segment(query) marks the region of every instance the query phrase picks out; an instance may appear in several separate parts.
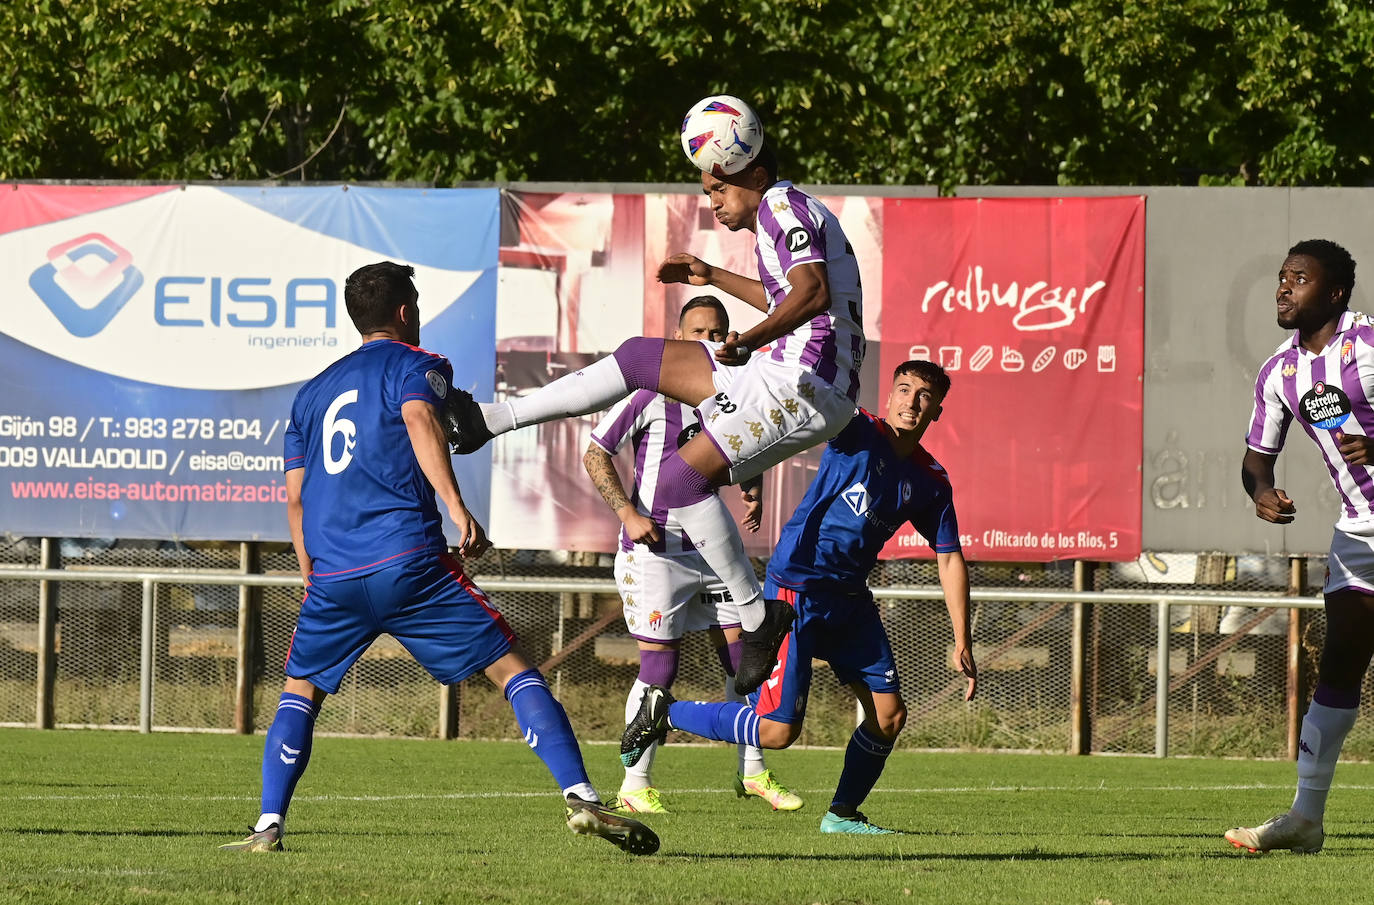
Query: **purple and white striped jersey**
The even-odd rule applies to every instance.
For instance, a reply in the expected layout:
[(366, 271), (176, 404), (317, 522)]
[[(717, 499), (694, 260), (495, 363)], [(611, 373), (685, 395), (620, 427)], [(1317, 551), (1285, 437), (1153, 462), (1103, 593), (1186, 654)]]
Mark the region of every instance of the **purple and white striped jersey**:
[(773, 343), (771, 355), (777, 361), (792, 364), (812, 373), (856, 401), (859, 387), (859, 373), (865, 351), (859, 266), (837, 217), (823, 204), (786, 181), (776, 182), (764, 195), (757, 215), (756, 253), (760, 278), (769, 299), (770, 314), (792, 289), (787, 273), (797, 264), (819, 262), (826, 265), (831, 303), (829, 309)]
[(1342, 434), (1374, 435), (1374, 322), (1365, 314), (1347, 311), (1342, 315), (1337, 331), (1320, 355), (1302, 348), (1297, 331), (1264, 364), (1257, 375), (1254, 408), (1246, 441), (1250, 449), (1275, 456), (1282, 449), (1290, 424), (1295, 420), (1318, 445), (1343, 504), (1337, 530), (1359, 533), (1374, 528), (1374, 468), (1344, 463), (1338, 446)]
[[(630, 497), (638, 512), (656, 522), (661, 528), (659, 541), (647, 545), (652, 552), (669, 555), (698, 552), (677, 521), (668, 517), (668, 509), (657, 502), (657, 480), (662, 467), (701, 427), (694, 407), (642, 388), (623, 399), (613, 407), (592, 433), (592, 440), (611, 455), (617, 454), (628, 440), (632, 445), (635, 459), (633, 486)], [(622, 527), (620, 534), (621, 549), (628, 552), (635, 546)]]

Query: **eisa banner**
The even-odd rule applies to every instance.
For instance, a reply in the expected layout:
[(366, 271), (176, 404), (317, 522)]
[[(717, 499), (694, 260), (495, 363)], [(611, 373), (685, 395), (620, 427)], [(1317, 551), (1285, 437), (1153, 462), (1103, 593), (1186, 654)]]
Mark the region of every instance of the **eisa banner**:
[[(891, 370), (908, 358), (926, 358), (943, 364), (953, 381), (942, 412), (922, 442), (950, 473), (965, 555), (972, 560), (1135, 559), (1140, 554), (1144, 325), (1144, 197), (1110, 198), (974, 199), (886, 199), (884, 206), (883, 316), (880, 347), (884, 400)], [(888, 557), (931, 555), (909, 524), (884, 550)]]
[[(344, 307), (344, 280), (357, 267), (388, 259), (414, 265), (422, 320), (421, 343), (453, 362), (455, 384), (489, 400), (492, 390), (499, 195), (496, 189), (380, 189), (364, 187), (13, 186), (0, 193), (0, 340), (0, 527), (14, 534), (127, 538), (286, 540), (282, 439), (299, 385), (357, 347), (361, 340)], [(482, 521), (488, 516), (489, 452), (454, 460), (468, 506)], [(342, 442), (368, 442), (341, 429)]]

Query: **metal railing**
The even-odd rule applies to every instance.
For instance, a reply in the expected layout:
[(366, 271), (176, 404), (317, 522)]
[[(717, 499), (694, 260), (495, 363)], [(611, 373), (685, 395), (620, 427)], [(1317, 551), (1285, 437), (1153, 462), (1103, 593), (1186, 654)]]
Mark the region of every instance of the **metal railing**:
[[(974, 603), (1035, 605), (1042, 609), (1021, 627), (981, 646), (980, 660), (992, 663), (1065, 612), (1071, 617), (1069, 668), (1070, 703), (1068, 751), (1083, 754), (1092, 749), (1086, 711), (1089, 613), (1092, 607), (1152, 607), (1155, 625), (1153, 700), (1135, 702), (1126, 714), (1140, 721), (1149, 720), (1148, 704), (1153, 704), (1155, 756), (1168, 756), (1171, 693), (1215, 663), (1276, 610), (1288, 610), (1286, 718), (1289, 756), (1295, 756), (1297, 733), (1305, 703), (1298, 666), (1302, 641), (1299, 613), (1323, 607), (1321, 598), (1264, 594), (1202, 594), (1176, 590), (1143, 592), (975, 588), (970, 592)], [(153, 713), (158, 588), (168, 585), (227, 586), (239, 588), (234, 732), (252, 732), (255, 671), (251, 655), (253, 625), (260, 625), (259, 601), (250, 589), (302, 587), (299, 576), (185, 569), (63, 568), (0, 565), (0, 581), (32, 582), (39, 611), (35, 719), (30, 725), (45, 729), (58, 725), (54, 715), (56, 585), (76, 583), (138, 584), (140, 591), (137, 730), (154, 732)], [(1195, 651), (1191, 665), (1177, 674), (1171, 669), (1171, 636), (1176, 607), (1254, 607), (1261, 611), (1234, 631)], [(567, 578), (507, 578), (479, 576), (477, 580), (486, 592), (504, 594), (616, 595), (614, 580)], [(546, 673), (557, 669), (569, 656), (587, 647), (619, 622), (619, 608), (607, 608), (574, 638), (565, 638), (568, 607), (560, 607), (550, 655), (539, 665)], [(944, 597), (935, 586), (874, 587), (877, 601), (936, 601)], [(453, 690), (440, 685), (437, 735), (452, 738), (457, 730), (456, 702)], [(943, 702), (956, 700), (962, 683), (957, 674), (926, 701), (912, 708), (914, 718), (933, 711)], [(54, 559), (45, 553), (42, 563), (50, 567)], [(1076, 588), (1084, 583), (1076, 573)]]

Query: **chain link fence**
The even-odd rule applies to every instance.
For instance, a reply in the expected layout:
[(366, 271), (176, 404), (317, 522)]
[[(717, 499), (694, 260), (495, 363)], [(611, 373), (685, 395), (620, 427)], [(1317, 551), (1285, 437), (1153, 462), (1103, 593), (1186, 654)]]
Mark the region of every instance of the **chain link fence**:
[[(1146, 554), (1138, 563), (1102, 564), (1084, 572), (1080, 590), (1169, 597), (1167, 751), (1158, 750), (1159, 606), (1109, 602), (1074, 604), (1074, 563), (971, 565), (980, 695), (971, 705), (962, 701), (963, 680), (952, 664), (952, 638), (933, 562), (884, 561), (870, 578), (897, 657), (910, 716), (900, 744), (910, 747), (1071, 751), (1077, 723), (1084, 751), (1285, 757), (1292, 708), (1305, 709), (1324, 632), (1321, 609), (1299, 610), (1298, 634), (1290, 636), (1289, 609), (1214, 605), (1218, 595), (1320, 594), (1324, 558), (1296, 562), (1285, 556)], [(232, 576), (245, 570), (243, 545), (54, 540), (59, 567), (72, 574), (99, 569), (100, 581), (57, 581), (51, 705), (54, 725), (139, 729), (143, 714), (144, 613), (150, 613), (150, 724), (156, 728), (234, 731), (239, 697), (240, 587), (196, 581), (200, 575)], [(487, 554), (473, 574), (479, 586), (542, 579), (541, 589), (492, 592), (530, 658), (544, 669), (583, 740), (615, 740), (623, 728), (624, 698), (638, 671), (636, 647), (620, 621), (609, 555), (503, 550)], [(362, 658), (319, 716), (319, 732), (422, 737), (444, 733), (440, 689), (394, 639), (384, 635)], [(35, 725), (39, 706), (40, 583), (22, 573), (44, 565), (38, 539), (0, 537), (0, 724)], [(278, 586), (250, 588), (244, 664), (252, 684), (250, 724), (261, 731), (273, 717), (300, 595), (295, 558), (287, 544), (254, 545), (255, 571), (283, 577)], [(856, 722), (853, 696), (819, 663), (800, 745), (843, 745)], [(479, 674), (452, 691), (459, 737), (516, 738), (515, 725), (502, 695)], [(703, 633), (686, 638), (675, 695), (719, 700), (726, 677)], [(1346, 743), (1350, 756), (1374, 755), (1374, 727), (1361, 720)], [(144, 608), (142, 575), (151, 572), (175, 574), (152, 584), (152, 607)], [(1188, 605), (1187, 598), (1202, 594), (1208, 605)], [(1074, 698), (1074, 677), (1081, 676), (1081, 702)], [(104, 577), (111, 571), (129, 573), (129, 580)]]

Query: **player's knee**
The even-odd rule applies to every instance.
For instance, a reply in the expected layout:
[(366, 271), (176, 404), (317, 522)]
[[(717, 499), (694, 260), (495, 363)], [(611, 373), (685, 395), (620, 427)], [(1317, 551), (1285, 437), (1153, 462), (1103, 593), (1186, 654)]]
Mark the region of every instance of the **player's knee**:
[(759, 735), (759, 747), (770, 749), (780, 749), (788, 747), (800, 737), (801, 727), (800, 723), (787, 723), (763, 718), (760, 722)]
[(894, 741), (905, 727), (907, 712), (903, 709), (878, 721), (877, 730), (887, 741)]
[(887, 741), (895, 741), (905, 726), (908, 714), (907, 710), (903, 702), (899, 698), (894, 706), (880, 710), (875, 716), (874, 727)]

